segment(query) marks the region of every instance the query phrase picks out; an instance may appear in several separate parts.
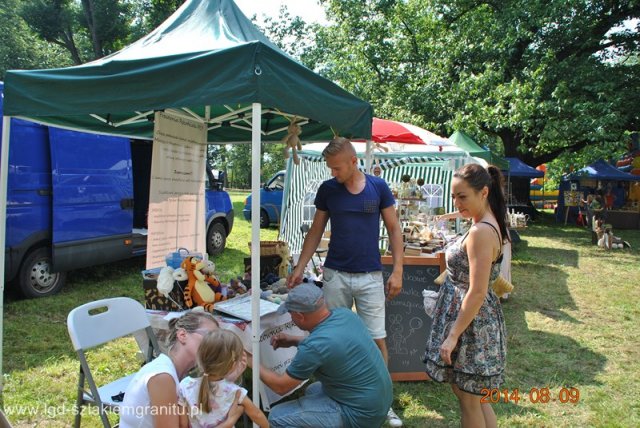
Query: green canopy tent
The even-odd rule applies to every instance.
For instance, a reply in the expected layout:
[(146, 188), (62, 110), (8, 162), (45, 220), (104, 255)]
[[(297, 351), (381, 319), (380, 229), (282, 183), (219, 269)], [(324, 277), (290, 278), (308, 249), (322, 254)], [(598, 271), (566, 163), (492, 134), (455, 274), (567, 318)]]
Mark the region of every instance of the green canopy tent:
[(455, 131), (449, 138), (454, 144), (467, 152), (472, 156), (481, 158), (502, 170), (509, 171), (509, 162), (501, 157), (493, 153), (489, 150), (487, 150), (478, 145), (469, 135), (461, 131)]
[[(144, 38), (114, 54), (84, 65), (59, 69), (6, 72), (0, 184), (0, 245), (5, 245), (7, 175), (11, 116), (70, 129), (146, 139), (152, 139), (154, 111), (169, 111), (200, 119), (208, 125), (208, 142), (219, 143), (252, 141), (252, 214), (252, 270), (259, 273), (259, 193), (260, 145), (262, 141), (278, 141), (286, 135), (287, 126), (295, 116), (302, 129), (301, 139), (307, 141), (326, 140), (335, 135), (371, 139), (372, 109), (370, 104), (357, 98), (293, 60), (266, 38), (242, 13), (232, 0), (187, 0), (170, 18)], [(253, 328), (253, 346), (255, 365), (259, 357), (259, 328)], [(253, 292), (253, 320), (259, 322), (259, 288)], [(4, 258), (0, 262), (0, 278), (4, 289)], [(258, 392), (258, 377), (254, 375), (253, 390)]]

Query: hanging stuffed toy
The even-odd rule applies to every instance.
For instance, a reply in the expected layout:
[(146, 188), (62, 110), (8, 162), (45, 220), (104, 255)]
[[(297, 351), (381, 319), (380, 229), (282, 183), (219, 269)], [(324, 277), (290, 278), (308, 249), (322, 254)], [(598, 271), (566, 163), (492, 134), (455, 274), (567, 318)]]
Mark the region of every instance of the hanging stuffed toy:
[(300, 162), (297, 151), (302, 149), (301, 143), (299, 137), (301, 130), (300, 126), (296, 122), (297, 116), (293, 118), (293, 119), (287, 129), (287, 134), (282, 141), (285, 145), (284, 151), (284, 155), (285, 159), (289, 159), (289, 149), (291, 148), (293, 155), (293, 159), (295, 164), (299, 166)]

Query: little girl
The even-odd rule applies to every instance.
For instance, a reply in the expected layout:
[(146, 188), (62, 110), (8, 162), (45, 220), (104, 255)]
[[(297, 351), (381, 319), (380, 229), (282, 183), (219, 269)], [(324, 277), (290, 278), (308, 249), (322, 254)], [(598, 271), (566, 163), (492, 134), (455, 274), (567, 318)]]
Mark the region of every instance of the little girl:
[(180, 417), (180, 427), (204, 428), (217, 427), (225, 421), (238, 390), (241, 390), (238, 404), (243, 406), (246, 414), (250, 417), (253, 422), (264, 428), (269, 426), (266, 417), (260, 409), (256, 407), (250, 399), (246, 398), (247, 390), (233, 383), (239, 377), (246, 366), (242, 342), (234, 333), (223, 329), (217, 329), (205, 335), (198, 349), (197, 358), (198, 366), (202, 373), (202, 377), (198, 378), (187, 377), (181, 381), (179, 389), (179, 402), (185, 408)]

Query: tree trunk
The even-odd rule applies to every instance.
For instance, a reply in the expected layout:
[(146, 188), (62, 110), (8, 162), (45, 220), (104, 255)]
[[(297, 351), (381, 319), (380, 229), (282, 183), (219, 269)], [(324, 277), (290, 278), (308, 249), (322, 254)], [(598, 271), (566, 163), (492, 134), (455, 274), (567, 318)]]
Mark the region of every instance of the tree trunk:
[(95, 10), (93, 0), (81, 0), (85, 17), (91, 35), (92, 43), (94, 54), (95, 59), (103, 57), (103, 51), (102, 46), (97, 33), (97, 26), (96, 21)]
[(63, 45), (70, 53), (72, 57), (74, 64), (79, 65), (83, 63), (76, 46), (73, 37), (73, 31), (69, 25), (62, 34), (62, 39)]

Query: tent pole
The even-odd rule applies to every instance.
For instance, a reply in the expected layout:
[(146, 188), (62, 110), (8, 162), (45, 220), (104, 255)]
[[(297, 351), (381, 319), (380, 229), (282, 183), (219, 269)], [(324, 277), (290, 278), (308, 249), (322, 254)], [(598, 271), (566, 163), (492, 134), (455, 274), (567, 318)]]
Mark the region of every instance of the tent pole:
[(251, 217), (251, 285), (252, 293), (251, 297), (252, 309), (252, 348), (253, 360), (252, 381), (253, 401), (258, 408), (260, 408), (259, 378), (260, 368), (259, 342), (260, 336), (260, 280), (260, 205), (261, 137), (261, 103), (252, 103), (252, 144), (251, 148), (252, 158), (252, 169), (251, 180), (252, 194)]
[(372, 141), (367, 139), (366, 143), (365, 164), (365, 173), (367, 174), (371, 174), (372, 160)]
[(5, 277), (6, 234), (7, 204), (8, 172), (11, 116), (4, 116), (3, 121), (2, 141), (0, 171), (0, 247), (2, 250), (2, 257), (0, 257), (0, 396), (1, 398), (4, 385), (3, 358), (3, 338), (4, 326), (3, 322), (4, 316), (4, 299)]

